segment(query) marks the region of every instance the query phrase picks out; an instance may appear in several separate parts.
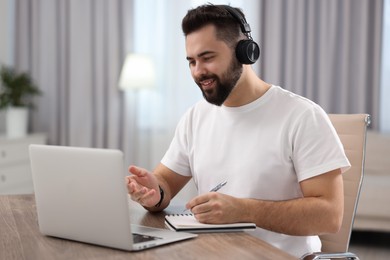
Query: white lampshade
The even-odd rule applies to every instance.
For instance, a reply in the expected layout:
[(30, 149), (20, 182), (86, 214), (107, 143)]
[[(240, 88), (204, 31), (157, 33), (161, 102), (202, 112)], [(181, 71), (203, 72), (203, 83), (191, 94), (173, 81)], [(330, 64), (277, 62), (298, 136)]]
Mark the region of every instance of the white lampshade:
[(154, 87), (155, 83), (155, 72), (154, 65), (152, 60), (149, 56), (141, 54), (129, 54), (126, 58), (122, 69), (119, 81), (119, 85), (120, 89), (124, 90), (133, 89), (139, 89), (150, 88)]

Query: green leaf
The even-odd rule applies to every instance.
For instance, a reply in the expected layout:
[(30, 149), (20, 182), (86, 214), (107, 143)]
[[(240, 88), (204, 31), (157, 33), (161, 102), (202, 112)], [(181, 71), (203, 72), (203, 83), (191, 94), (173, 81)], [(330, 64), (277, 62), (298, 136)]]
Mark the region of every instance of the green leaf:
[(32, 79), (28, 73), (18, 73), (15, 69), (10, 67), (2, 66), (0, 73), (0, 79), (2, 84), (2, 88), (0, 88), (0, 109), (5, 108), (9, 106), (30, 106), (32, 97), (37, 95), (41, 95), (42, 93), (39, 89), (34, 83)]

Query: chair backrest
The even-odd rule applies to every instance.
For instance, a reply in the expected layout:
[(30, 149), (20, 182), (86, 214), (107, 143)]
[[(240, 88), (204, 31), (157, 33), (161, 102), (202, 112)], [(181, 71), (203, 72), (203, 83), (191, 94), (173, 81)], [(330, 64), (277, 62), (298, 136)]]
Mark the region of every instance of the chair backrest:
[(332, 234), (321, 235), (320, 237), (322, 244), (322, 252), (347, 252), (348, 250), (353, 223), (360, 193), (360, 190), (363, 178), (365, 154), (366, 130), (371, 118), (366, 114), (329, 114), (330, 119), (335, 128), (344, 147), (345, 152), (351, 164), (351, 168), (347, 172), (343, 173), (344, 191), (344, 212), (342, 225), (339, 232)]

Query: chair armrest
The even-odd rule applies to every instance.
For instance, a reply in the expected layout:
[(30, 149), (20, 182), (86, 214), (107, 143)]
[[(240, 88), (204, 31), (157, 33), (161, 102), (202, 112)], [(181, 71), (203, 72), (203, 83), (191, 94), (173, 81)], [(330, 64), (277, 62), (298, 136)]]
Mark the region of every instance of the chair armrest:
[(359, 260), (358, 256), (357, 256), (353, 253), (348, 252), (338, 253), (317, 252), (316, 252), (312, 253), (308, 253), (302, 256), (301, 259), (304, 260), (308, 260), (327, 259), (342, 259), (355, 260)]

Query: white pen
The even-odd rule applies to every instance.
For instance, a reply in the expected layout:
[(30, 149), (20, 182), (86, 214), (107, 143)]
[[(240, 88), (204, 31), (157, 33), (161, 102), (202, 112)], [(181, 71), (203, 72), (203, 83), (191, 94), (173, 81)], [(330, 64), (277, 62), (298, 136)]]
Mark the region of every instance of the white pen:
[(225, 185), (226, 185), (227, 181), (226, 181), (219, 183), (217, 186), (210, 190), (210, 192), (216, 192), (217, 191)]
[[(227, 181), (225, 181), (220, 183), (212, 189), (211, 188), (210, 192), (216, 192), (220, 189), (227, 184)], [(189, 210), (190, 209), (184, 209), (183, 213)]]

